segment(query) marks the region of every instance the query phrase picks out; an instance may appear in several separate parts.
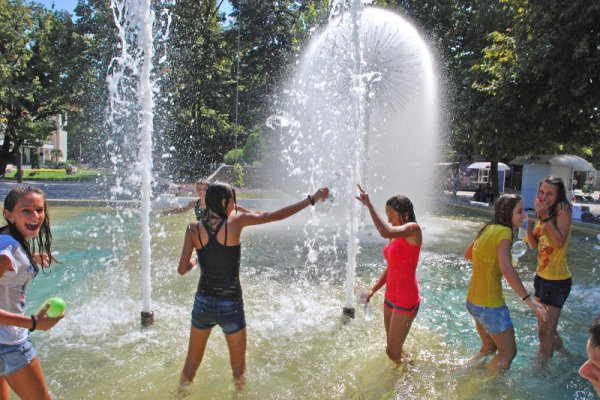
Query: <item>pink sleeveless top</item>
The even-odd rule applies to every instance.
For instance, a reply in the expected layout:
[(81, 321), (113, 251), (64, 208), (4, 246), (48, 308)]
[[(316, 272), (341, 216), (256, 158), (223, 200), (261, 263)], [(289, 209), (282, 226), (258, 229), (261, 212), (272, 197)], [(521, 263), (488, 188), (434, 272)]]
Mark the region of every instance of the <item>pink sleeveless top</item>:
[(416, 272), (421, 246), (411, 244), (404, 238), (397, 238), (392, 242), (387, 244), (384, 249), (384, 255), (388, 264), (385, 298), (397, 306), (409, 308), (414, 306), (420, 302), (420, 295)]

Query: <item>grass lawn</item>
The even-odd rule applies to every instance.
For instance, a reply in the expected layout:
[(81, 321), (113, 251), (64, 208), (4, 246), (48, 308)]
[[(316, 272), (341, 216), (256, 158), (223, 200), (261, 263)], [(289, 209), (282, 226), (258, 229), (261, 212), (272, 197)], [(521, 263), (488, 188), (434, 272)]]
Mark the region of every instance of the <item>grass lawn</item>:
[[(65, 169), (23, 169), (23, 180), (93, 180), (101, 176), (101, 173), (95, 171), (83, 170), (80, 169), (77, 173), (78, 174), (68, 175)], [(16, 169), (6, 173), (5, 178), (11, 179), (15, 179)]]

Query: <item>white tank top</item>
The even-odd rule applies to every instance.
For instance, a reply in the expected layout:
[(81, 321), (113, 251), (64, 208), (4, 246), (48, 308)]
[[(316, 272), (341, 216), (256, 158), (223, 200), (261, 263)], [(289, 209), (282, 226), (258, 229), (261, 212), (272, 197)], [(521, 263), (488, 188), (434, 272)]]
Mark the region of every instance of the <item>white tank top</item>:
[[(0, 309), (17, 314), (24, 314), (27, 288), (35, 275), (35, 269), (28, 258), (25, 251), (15, 238), (6, 234), (0, 234), (0, 254), (8, 257), (12, 264), (14, 271), (6, 271), (0, 279)], [(0, 343), (5, 344), (12, 345), (21, 343), (27, 340), (28, 332), (26, 328), (0, 324)]]

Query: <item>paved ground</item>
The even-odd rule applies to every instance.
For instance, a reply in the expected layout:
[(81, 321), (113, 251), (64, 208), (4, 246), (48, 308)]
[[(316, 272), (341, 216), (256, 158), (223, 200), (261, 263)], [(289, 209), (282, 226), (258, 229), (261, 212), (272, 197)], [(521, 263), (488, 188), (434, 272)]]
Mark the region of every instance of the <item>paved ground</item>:
[[(116, 201), (111, 199), (111, 193), (109, 188), (102, 184), (93, 182), (47, 182), (25, 181), (20, 185), (28, 185), (38, 187), (44, 190), (50, 204), (59, 205), (86, 206), (112, 206)], [(459, 191), (454, 199), (449, 191), (444, 194), (450, 202), (468, 208), (492, 210), (490, 206), (483, 203), (477, 203), (472, 201), (474, 192), (468, 191)], [(587, 210), (596, 215), (600, 215), (600, 201), (596, 200), (592, 202), (574, 202), (574, 204), (582, 207), (582, 210)], [(19, 184), (13, 181), (0, 180), (0, 203), (3, 202), (6, 195), (11, 189)], [(577, 221), (573, 221), (584, 228), (596, 229), (600, 230), (600, 221), (597, 223), (588, 223)], [(591, 195), (593, 199), (598, 199), (600, 191), (596, 191)], [(133, 201), (130, 199), (123, 198), (117, 201)]]

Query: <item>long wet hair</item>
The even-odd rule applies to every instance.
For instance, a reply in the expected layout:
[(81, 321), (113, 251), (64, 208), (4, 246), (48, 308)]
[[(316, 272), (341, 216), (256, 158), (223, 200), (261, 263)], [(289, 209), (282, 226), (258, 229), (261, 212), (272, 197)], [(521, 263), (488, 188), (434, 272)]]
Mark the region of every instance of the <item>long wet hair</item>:
[(569, 209), (571, 209), (571, 205), (567, 197), (566, 188), (564, 182), (561, 177), (555, 176), (547, 176), (541, 180), (538, 186), (538, 193), (543, 183), (553, 185), (556, 189), (557, 193), (557, 197), (556, 201), (550, 208), (549, 213), (549, 217), (552, 218), (557, 215), (558, 207), (561, 204), (565, 206)]
[(494, 213), (491, 220), (486, 223), (478, 233), (477, 237), (479, 237), (486, 228), (491, 225), (501, 225), (513, 229), (512, 218), (514, 209), (522, 199), (521, 195), (513, 194), (504, 194), (499, 197), (495, 204)]
[[(217, 182), (210, 183), (206, 191), (205, 198), (207, 213), (205, 218), (209, 219), (212, 215), (222, 219), (227, 219), (227, 208), (230, 201), (233, 201), (236, 206), (236, 196), (235, 189), (230, 185), (226, 183), (217, 181)], [(225, 204), (224, 205), (222, 199), (226, 199)]]
[(49, 259), (49, 264), (55, 261), (51, 253), (52, 236), (50, 226), (50, 218), (47, 205), (45, 193), (41, 189), (34, 187), (16, 187), (8, 193), (4, 201), (4, 209), (12, 212), (20, 199), (28, 194), (33, 193), (40, 195), (44, 201), (44, 218), (37, 237), (33, 239), (31, 244), (24, 238), (15, 225), (6, 218), (7, 225), (0, 228), (0, 234), (10, 234), (22, 246), (35, 269), (35, 274), (39, 273), (39, 267), (34, 260), (33, 255), (36, 250), (37, 243), (37, 253), (43, 254), (47, 254)]
[(406, 215), (406, 222), (416, 222), (416, 219), (413, 205), (411, 201), (408, 197), (401, 195), (397, 195), (388, 199), (385, 206), (388, 206), (397, 212), (404, 219)]

